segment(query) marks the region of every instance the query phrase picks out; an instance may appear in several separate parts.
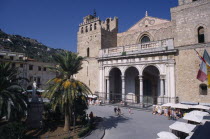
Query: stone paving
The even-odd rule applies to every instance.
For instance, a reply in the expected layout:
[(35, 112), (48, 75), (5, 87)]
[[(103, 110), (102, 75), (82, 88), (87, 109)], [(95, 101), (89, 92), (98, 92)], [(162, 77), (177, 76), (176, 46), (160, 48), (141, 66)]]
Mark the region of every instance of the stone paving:
[[(116, 116), (114, 113), (114, 106), (90, 106), (88, 112), (87, 110), (88, 114), (91, 110), (93, 112), (94, 116), (98, 116), (103, 118), (104, 119), (101, 125), (104, 126), (99, 129), (104, 128), (105, 130), (105, 134), (103, 138), (104, 139), (154, 139), (158, 138), (157, 133), (161, 131), (169, 131), (169, 125), (173, 124), (176, 121), (172, 120), (168, 120), (165, 116), (154, 115), (149, 111), (142, 110), (132, 109), (132, 114), (129, 114), (128, 109), (129, 108), (121, 108), (122, 114), (122, 116)], [(99, 133), (99, 130), (95, 131)], [(93, 137), (94, 135), (95, 134), (91, 135)]]

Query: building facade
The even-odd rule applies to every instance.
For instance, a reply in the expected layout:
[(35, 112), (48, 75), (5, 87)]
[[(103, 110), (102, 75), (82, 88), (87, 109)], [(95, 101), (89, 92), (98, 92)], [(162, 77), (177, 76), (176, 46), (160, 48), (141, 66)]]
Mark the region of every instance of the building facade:
[(36, 81), (37, 85), (39, 89), (46, 89), (47, 87), (46, 82), (56, 76), (56, 73), (49, 71), (48, 67), (52, 67), (55, 66), (54, 64), (41, 62), (36, 61), (32, 59), (27, 58), (24, 53), (11, 52), (9, 49), (4, 49), (3, 46), (0, 50), (0, 62), (10, 62), (12, 67), (17, 68), (18, 68), (18, 76), (24, 78), (28, 79), (28, 81), (24, 80), (21, 80), (19, 81), (23, 88), (31, 91), (33, 82)]
[(143, 103), (156, 104), (170, 102), (191, 102), (210, 103), (210, 93), (206, 81), (203, 83), (196, 79), (199, 68), (200, 61), (196, 55), (194, 49), (196, 49), (201, 55), (205, 49), (210, 53), (210, 0), (179, 0), (178, 6), (170, 9), (171, 13), (171, 20), (162, 19), (149, 16), (147, 11), (144, 18), (140, 20), (126, 31), (118, 34), (118, 17), (108, 18), (104, 21), (101, 21), (98, 17), (91, 15), (84, 17), (83, 22), (79, 26), (79, 30), (77, 34), (78, 38), (78, 53), (86, 58), (83, 63), (83, 69), (78, 73), (77, 78), (87, 84), (94, 93), (98, 94), (101, 98), (110, 102), (124, 101), (137, 104)]

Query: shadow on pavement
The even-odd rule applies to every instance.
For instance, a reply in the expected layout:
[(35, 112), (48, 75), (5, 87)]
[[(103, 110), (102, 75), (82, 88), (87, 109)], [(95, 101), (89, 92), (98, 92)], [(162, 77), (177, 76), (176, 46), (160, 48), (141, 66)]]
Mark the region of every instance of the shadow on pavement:
[(116, 116), (111, 116), (107, 118), (104, 118), (103, 121), (103, 125), (106, 131), (106, 129), (116, 128), (118, 125), (118, 123), (124, 123), (128, 120), (131, 119), (126, 117), (121, 116), (115, 117)]

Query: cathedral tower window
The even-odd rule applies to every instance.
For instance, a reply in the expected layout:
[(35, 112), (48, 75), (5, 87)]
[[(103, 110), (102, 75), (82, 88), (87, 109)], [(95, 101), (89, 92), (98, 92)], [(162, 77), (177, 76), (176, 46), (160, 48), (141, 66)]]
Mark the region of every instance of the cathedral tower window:
[(198, 43), (204, 43), (205, 41), (204, 29), (201, 25), (198, 29)]
[(94, 30), (98, 29), (97, 28), (97, 24), (95, 22), (94, 26)]
[(146, 35), (145, 35), (141, 38), (140, 43), (145, 43), (150, 42), (150, 38)]
[(87, 57), (89, 57), (89, 48), (87, 48)]
[(207, 89), (208, 91), (207, 86), (206, 84), (200, 84), (199, 89), (200, 96), (201, 95), (207, 95)]
[(90, 24), (90, 31), (92, 31), (92, 24)]
[(86, 25), (85, 31), (88, 32), (88, 27)]
[(107, 19), (107, 30), (110, 30), (110, 19)]
[(81, 33), (83, 33), (83, 26), (81, 29)]

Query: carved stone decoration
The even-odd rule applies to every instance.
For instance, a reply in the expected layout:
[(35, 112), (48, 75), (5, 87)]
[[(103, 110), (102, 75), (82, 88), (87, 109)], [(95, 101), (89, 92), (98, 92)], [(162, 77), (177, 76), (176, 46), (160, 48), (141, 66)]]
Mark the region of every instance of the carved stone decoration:
[(146, 20), (145, 18), (143, 22), (139, 24), (139, 27), (143, 27), (153, 25), (155, 24), (155, 20), (153, 19), (146, 18)]

